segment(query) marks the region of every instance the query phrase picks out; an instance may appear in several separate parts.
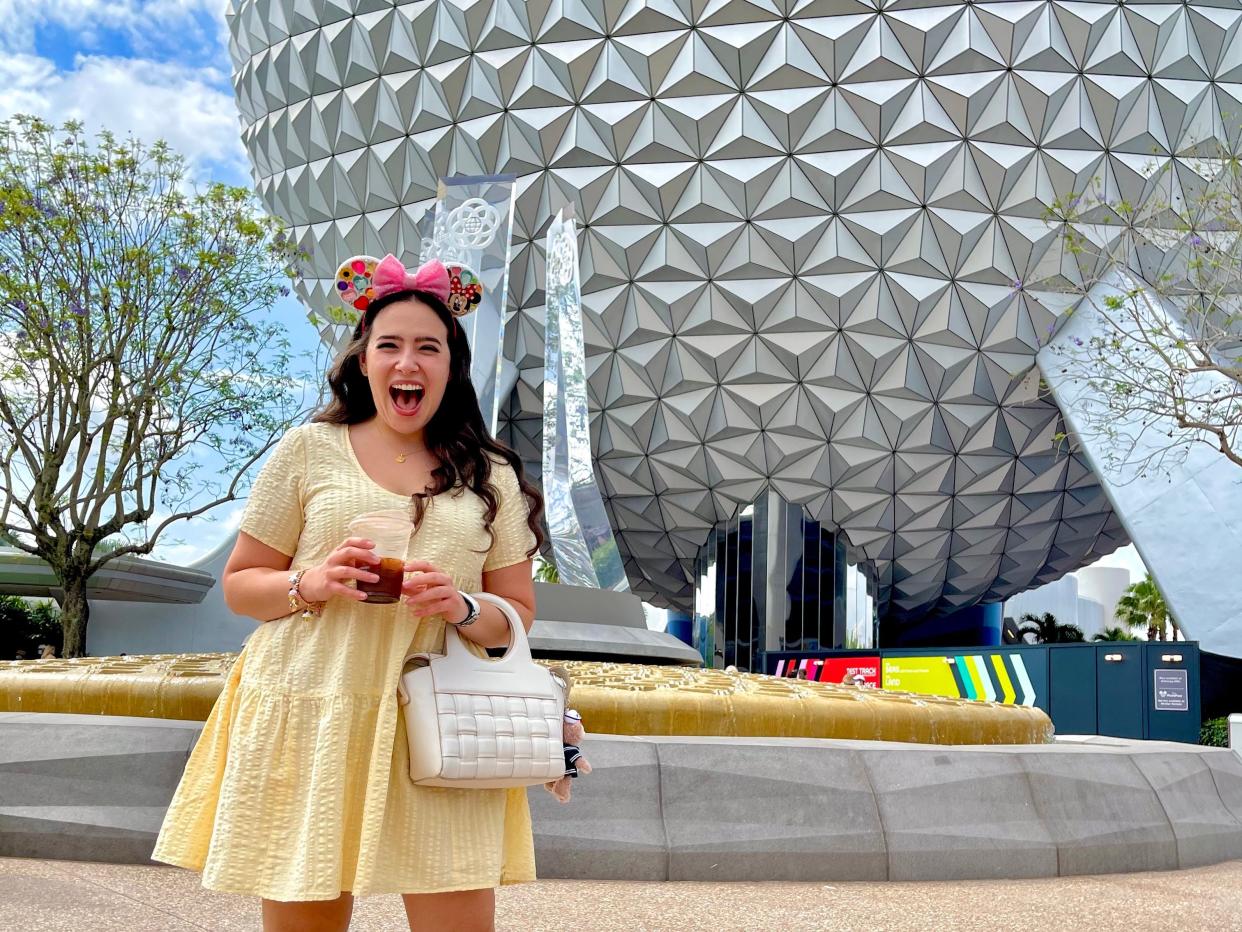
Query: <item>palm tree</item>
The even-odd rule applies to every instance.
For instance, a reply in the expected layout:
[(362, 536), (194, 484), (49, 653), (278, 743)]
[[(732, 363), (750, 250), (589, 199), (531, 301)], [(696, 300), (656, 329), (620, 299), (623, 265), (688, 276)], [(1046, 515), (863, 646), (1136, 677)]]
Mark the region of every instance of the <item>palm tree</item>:
[(1096, 633), (1091, 640), (1098, 642), (1107, 641), (1132, 641), (1136, 639), (1132, 631), (1120, 626), (1112, 626), (1105, 628), (1102, 632)]
[(1125, 626), (1132, 628), (1147, 628), (1147, 640), (1166, 640), (1167, 627), (1172, 629), (1172, 640), (1177, 640), (1180, 628), (1176, 620), (1171, 616), (1161, 593), (1148, 572), (1144, 579), (1129, 586), (1117, 604), (1115, 611), (1116, 618)]
[(1037, 616), (1032, 613), (1023, 614), (1018, 625), (1018, 630), (1023, 633), (1031, 633), (1035, 635), (1035, 643), (1058, 643), (1081, 642), (1085, 640), (1083, 632), (1077, 625), (1059, 623), (1053, 614), (1046, 612), (1041, 616)]

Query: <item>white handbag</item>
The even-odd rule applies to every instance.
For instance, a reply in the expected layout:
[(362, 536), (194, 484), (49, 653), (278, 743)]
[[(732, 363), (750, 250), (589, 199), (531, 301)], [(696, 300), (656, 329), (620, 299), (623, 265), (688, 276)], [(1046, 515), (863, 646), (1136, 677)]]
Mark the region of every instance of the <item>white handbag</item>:
[(474, 599), (498, 606), (509, 623), (512, 640), (503, 658), (477, 657), (466, 648), (455, 626), (445, 625), (445, 654), (410, 653), (407, 657), (397, 686), (408, 738), (411, 779), (421, 785), (458, 788), (518, 787), (555, 781), (565, 773), (563, 722), (567, 683), (532, 661), (527, 635), (518, 614), (506, 600), (489, 593), (475, 593)]

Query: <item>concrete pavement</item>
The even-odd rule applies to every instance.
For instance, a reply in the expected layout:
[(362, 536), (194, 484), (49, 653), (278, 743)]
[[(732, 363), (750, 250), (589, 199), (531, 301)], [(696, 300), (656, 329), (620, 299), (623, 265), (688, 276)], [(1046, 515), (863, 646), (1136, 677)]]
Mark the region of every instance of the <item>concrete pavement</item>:
[[(498, 899), (499, 932), (653, 932), (677, 930), (812, 932), (951, 929), (960, 932), (1003, 929), (1086, 930), (1093, 932), (1185, 929), (1242, 930), (1242, 860), (1189, 870), (1007, 881), (847, 883), (748, 883), (549, 881), (502, 889)], [(260, 929), (258, 900), (203, 891), (196, 874), (176, 868), (0, 858), (0, 930), (7, 932), (240, 932)], [(375, 896), (357, 902), (351, 932), (402, 932), (407, 929), (400, 900), (394, 896)]]

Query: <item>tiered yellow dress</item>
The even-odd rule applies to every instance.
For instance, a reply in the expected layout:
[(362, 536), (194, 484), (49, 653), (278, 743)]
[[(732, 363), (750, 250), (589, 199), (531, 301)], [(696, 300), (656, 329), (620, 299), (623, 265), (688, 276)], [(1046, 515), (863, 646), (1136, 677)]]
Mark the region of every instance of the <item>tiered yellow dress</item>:
[[(338, 598), (328, 602), (320, 618), (303, 619), (299, 613), (258, 625), (243, 649), (191, 755), (160, 832), (153, 859), (201, 871), (205, 888), (284, 901), (335, 899), (340, 893), (423, 893), (483, 888), (534, 880), (534, 854), (525, 790), (459, 790), (415, 786), (408, 776), (408, 752), (395, 685), (408, 650), (443, 651), (444, 623), (440, 616), (417, 617), (402, 603), (380, 607)], [(366, 511), (409, 507), (409, 499), (380, 487), (361, 469), (343, 425), (309, 424), (291, 430), (273, 452), (253, 487), (240, 530), (292, 558), (292, 569), (316, 566), (347, 537), (347, 522)], [(533, 541), (516, 475), (507, 464), (496, 464), (490, 478), (501, 499), (492, 542), (484, 527), (485, 504), (469, 490), (435, 496), (410, 544), (407, 558), (427, 560), (453, 576), (458, 589), (480, 591), (483, 572), (525, 561)]]

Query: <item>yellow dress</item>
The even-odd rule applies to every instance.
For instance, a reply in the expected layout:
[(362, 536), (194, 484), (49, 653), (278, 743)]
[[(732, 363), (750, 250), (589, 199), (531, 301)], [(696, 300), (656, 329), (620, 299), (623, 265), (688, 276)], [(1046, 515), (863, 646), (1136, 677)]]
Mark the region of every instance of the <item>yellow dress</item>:
[[(284, 901), (334, 899), (341, 893), (421, 893), (483, 888), (534, 880), (533, 843), (525, 790), (459, 790), (416, 786), (409, 780), (407, 747), (395, 685), (408, 650), (443, 651), (444, 623), (440, 616), (417, 617), (403, 604), (372, 606), (339, 598), (329, 601), (320, 618), (304, 619), (297, 614), (260, 624), (248, 639), (190, 757), (167, 813), (152, 858), (202, 872), (205, 888)], [(293, 429), (277, 446), (254, 485), (240, 530), (292, 558), (293, 570), (319, 564), (347, 536), (347, 522), (363, 512), (408, 507), (410, 499), (379, 487), (360, 467), (343, 425), (309, 424)], [(463, 591), (480, 591), (482, 573), (526, 560), (533, 541), (515, 472), (504, 463), (493, 466), (491, 480), (501, 502), (490, 539), (483, 525), (485, 504), (470, 491), (435, 496), (410, 544), (408, 558), (428, 560), (452, 576)]]

